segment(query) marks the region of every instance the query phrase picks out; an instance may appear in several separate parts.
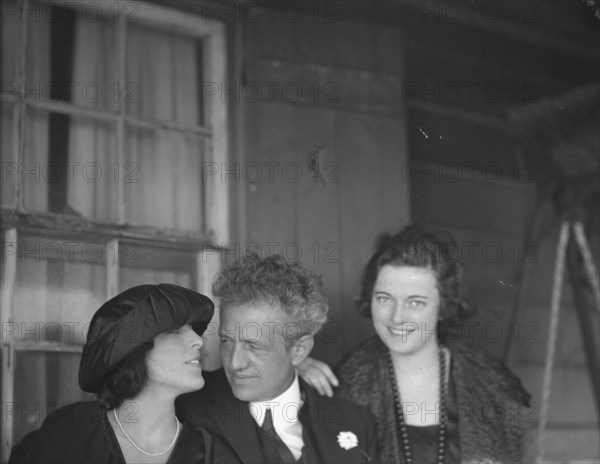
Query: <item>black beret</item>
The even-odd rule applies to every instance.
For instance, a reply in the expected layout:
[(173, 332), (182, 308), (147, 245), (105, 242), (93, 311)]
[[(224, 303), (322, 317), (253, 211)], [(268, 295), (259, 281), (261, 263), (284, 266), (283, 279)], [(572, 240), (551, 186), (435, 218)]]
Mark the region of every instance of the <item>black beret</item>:
[(194, 291), (177, 285), (164, 283), (155, 285), (142, 285), (130, 288), (103, 304), (96, 312), (91, 320), (80, 363), (79, 374), (79, 385), (83, 391), (96, 393), (108, 373), (127, 357), (130, 352), (163, 332), (176, 329), (188, 323), (200, 336), (205, 331), (214, 313), (214, 304), (209, 298)]

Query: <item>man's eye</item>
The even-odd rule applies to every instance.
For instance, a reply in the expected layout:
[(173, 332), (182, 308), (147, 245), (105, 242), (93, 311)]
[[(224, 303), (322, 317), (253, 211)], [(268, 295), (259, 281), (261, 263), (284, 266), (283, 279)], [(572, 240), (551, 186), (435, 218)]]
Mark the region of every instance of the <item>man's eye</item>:
[(389, 297), (385, 296), (377, 296), (376, 299), (377, 302), (382, 303), (387, 303), (390, 299)]
[(426, 302), (422, 300), (412, 300), (408, 303), (412, 306), (420, 307), (426, 305)]

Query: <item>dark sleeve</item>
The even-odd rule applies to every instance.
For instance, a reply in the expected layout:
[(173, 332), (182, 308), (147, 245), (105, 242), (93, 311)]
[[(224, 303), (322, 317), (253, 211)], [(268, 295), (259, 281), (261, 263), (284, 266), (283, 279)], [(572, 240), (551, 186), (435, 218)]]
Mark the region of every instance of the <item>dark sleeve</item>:
[(28, 462), (29, 456), (31, 450), (39, 439), (39, 429), (31, 432), (24, 437), (21, 442), (17, 444), (12, 448), (10, 456), (7, 464), (22, 464)]
[(217, 436), (213, 435), (202, 427), (201, 431), (204, 438), (206, 454), (205, 464), (241, 464), (240, 460), (230, 446)]
[(119, 464), (124, 463), (120, 449), (111, 437), (107, 425), (105, 408), (95, 401), (94, 402), (76, 403), (60, 408), (49, 415), (45, 420), (41, 428), (29, 434), (18, 444), (14, 447), (9, 460), (10, 464), (35, 464), (39, 463), (76, 464)]

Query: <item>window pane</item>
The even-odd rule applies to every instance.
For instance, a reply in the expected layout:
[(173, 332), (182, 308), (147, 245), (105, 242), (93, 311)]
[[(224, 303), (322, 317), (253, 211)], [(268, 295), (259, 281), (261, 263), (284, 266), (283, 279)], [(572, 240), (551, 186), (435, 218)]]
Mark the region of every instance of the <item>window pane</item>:
[(98, 5), (81, 9), (75, 9), (44, 2), (33, 2), (28, 8), (27, 18), (29, 22), (26, 65), (27, 81), (26, 86), (28, 98), (35, 101), (69, 101), (85, 107), (104, 109), (114, 109), (118, 108), (117, 81), (116, 27), (111, 18), (101, 18)]
[(159, 227), (198, 231), (202, 230), (202, 190), (201, 164), (204, 158), (205, 143), (202, 138), (172, 131), (143, 129), (128, 127), (125, 154), (126, 158), (124, 166), (132, 173), (135, 169), (135, 173), (128, 181), (124, 179), (125, 197), (126, 221), (130, 223), (151, 225)]
[(181, 36), (132, 23), (128, 25), (126, 54), (126, 82), (135, 82), (139, 86), (135, 101), (126, 102), (126, 113), (139, 117), (174, 121), (190, 125), (200, 125), (202, 121), (201, 114), (201, 94), (199, 90), (201, 79), (201, 43), (193, 38)]
[(19, 3), (15, 2), (3, 2), (1, 22), (2, 22), (1, 33), (1, 73), (2, 91), (18, 94), (20, 90), (16, 80), (16, 70), (18, 45), (20, 40), (21, 23)]
[(0, 204), (10, 206), (16, 206), (16, 185), (20, 174), (19, 166), (15, 159), (13, 143), (13, 122), (15, 115), (15, 105), (3, 102), (0, 106), (0, 149), (1, 171)]
[(6, 244), (5, 248), (12, 247), (9, 252), (17, 254), (17, 276), (14, 305), (14, 341), (23, 343), (56, 342), (84, 344), (87, 326), (93, 314), (105, 300), (106, 288), (106, 254), (111, 252), (103, 243), (85, 242), (80, 240), (52, 239), (28, 236), (21, 239), (16, 248), (11, 244)]
[[(18, 443), (25, 434), (39, 427), (45, 418), (57, 408), (71, 402), (83, 400), (91, 396), (81, 391), (78, 385), (78, 372), (80, 357), (80, 353), (65, 353), (16, 351), (15, 378), (14, 400), (12, 412), (15, 436), (14, 443)], [(9, 411), (4, 412), (8, 416)]]
[(25, 151), (25, 160), (21, 167), (22, 190), (26, 209), (77, 215), (106, 220), (117, 220), (117, 183), (122, 181), (123, 169), (117, 161), (117, 154), (115, 134), (112, 124), (34, 109), (30, 109), (27, 114), (26, 129), (27, 137)]
[(120, 272), (120, 291), (136, 285), (164, 283), (172, 283), (193, 289), (193, 278), (195, 271), (195, 253), (141, 246), (135, 244), (121, 243), (119, 261), (122, 265)]

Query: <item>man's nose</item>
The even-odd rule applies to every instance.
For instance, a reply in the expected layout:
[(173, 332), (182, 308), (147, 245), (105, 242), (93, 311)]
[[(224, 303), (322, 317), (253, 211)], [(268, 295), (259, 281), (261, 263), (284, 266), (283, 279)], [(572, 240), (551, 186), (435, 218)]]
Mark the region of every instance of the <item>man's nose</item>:
[(244, 368), (247, 363), (247, 359), (246, 354), (244, 348), (240, 344), (234, 343), (233, 347), (230, 354), (230, 367), (235, 370), (240, 370)]

